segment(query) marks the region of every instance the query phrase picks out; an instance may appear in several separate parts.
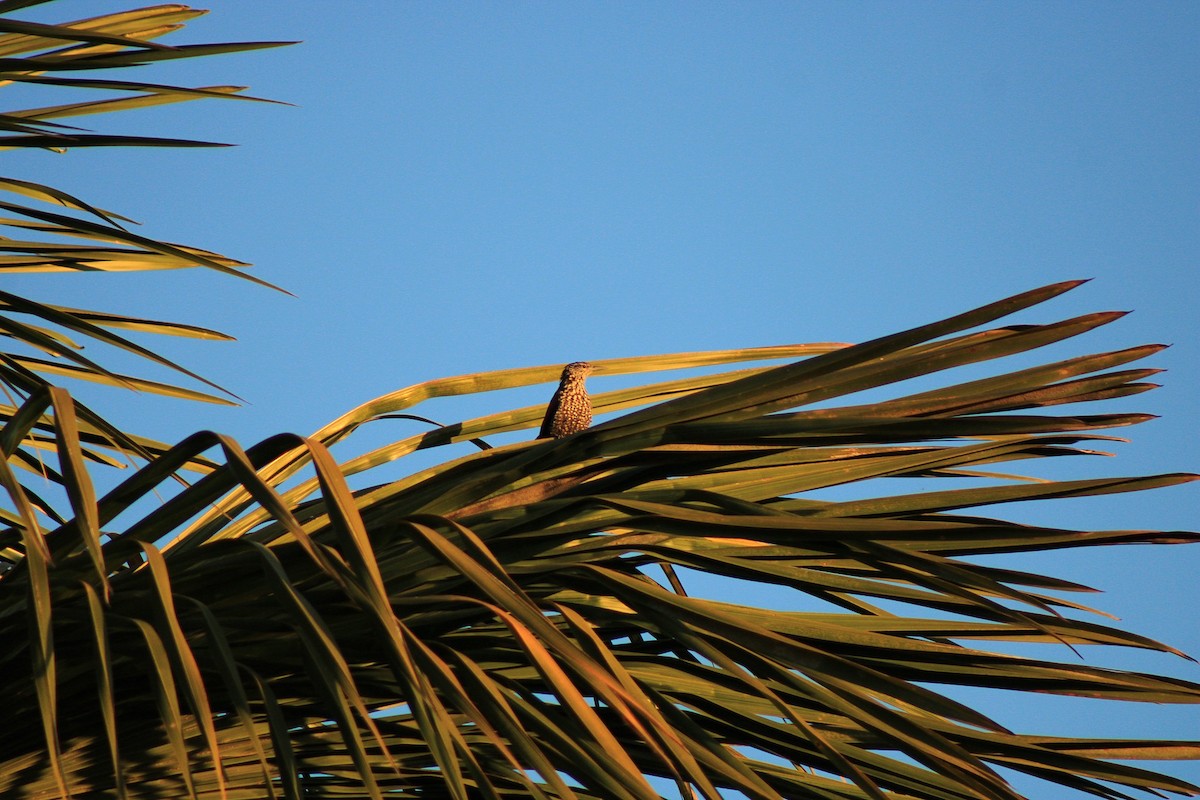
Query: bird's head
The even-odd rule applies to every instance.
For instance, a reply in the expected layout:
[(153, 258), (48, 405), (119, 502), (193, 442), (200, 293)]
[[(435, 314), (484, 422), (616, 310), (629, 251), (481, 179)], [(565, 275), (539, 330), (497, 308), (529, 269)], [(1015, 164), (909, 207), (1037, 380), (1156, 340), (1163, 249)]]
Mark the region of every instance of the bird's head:
[(594, 366), (588, 362), (572, 362), (565, 366), (561, 376), (561, 380), (576, 379), (580, 380), (585, 378), (594, 371)]

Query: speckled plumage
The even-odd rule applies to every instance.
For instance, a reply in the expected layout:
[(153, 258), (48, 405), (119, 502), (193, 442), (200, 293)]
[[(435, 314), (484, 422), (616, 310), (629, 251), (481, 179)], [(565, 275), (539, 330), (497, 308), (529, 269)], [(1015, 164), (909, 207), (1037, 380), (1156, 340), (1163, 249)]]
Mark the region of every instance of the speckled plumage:
[(586, 377), (593, 371), (593, 366), (587, 362), (573, 362), (565, 366), (561, 375), (560, 383), (549, 404), (539, 433), (537, 438), (561, 438), (587, 429), (591, 425), (592, 411), (591, 400), (587, 394), (585, 385)]

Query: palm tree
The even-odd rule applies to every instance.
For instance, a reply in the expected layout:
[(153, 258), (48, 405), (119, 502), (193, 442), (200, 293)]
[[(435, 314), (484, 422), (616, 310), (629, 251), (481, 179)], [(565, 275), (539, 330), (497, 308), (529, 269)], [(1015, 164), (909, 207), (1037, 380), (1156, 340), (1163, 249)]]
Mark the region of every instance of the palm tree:
[[(278, 435), (245, 449), (226, 436), (199, 432), (170, 447), (119, 428), (68, 394), (59, 378), (97, 381), (198, 400), (221, 396), (116, 373), (80, 354), (78, 341), (103, 341), (191, 375), (121, 331), (219, 338), (194, 326), (49, 305), (0, 292), (0, 323), (11, 347), (0, 356), (3, 426), (0, 628), (4, 635), (0, 796), (16, 798), (330, 797), (657, 798), (663, 795), (772, 798), (1020, 798), (998, 770), (1011, 770), (1099, 797), (1200, 793), (1198, 786), (1126, 763), (1129, 759), (1200, 759), (1200, 742), (1059, 738), (1013, 732), (945, 693), (958, 686), (1161, 703), (1200, 703), (1200, 685), (1179, 679), (997, 652), (1009, 642), (1130, 647), (1182, 655), (1168, 646), (1083, 617), (1086, 608), (1065, 596), (1086, 588), (1057, 578), (990, 566), (976, 556), (1131, 543), (1188, 544), (1198, 533), (1049, 529), (983, 515), (983, 505), (1154, 489), (1195, 479), (1187, 474), (1048, 481), (992, 472), (991, 464), (1083, 454), (1110, 429), (1146, 420), (1137, 413), (1053, 413), (1054, 407), (1141, 393), (1154, 370), (1126, 366), (1157, 351), (1155, 345), (1084, 355), (872, 402), (838, 404), (858, 392), (1034, 350), (1088, 332), (1118, 316), (1102, 313), (1048, 323), (990, 326), (1075, 287), (1061, 282), (867, 343), (783, 346), (595, 361), (596, 376), (706, 368), (594, 396), (598, 425), (561, 439), (533, 439), (545, 407), (520, 407), (432, 428), (339, 462), (328, 449), (368, 424), (440, 398), (556, 381), (561, 364), (434, 379), (365, 403), (308, 437)], [(91, 70), (269, 46), (263, 43), (163, 47), (154, 41), (201, 12), (173, 4), (50, 26), (12, 17), (40, 0), (0, 2), (0, 67), (7, 82), (121, 91), (119, 98), (4, 113), (4, 148), (203, 144), (90, 132), (56, 120), (165, 102), (241, 96), (239, 87), (188, 88), (83, 77)], [(131, 233), (124, 218), (45, 185), (0, 179), (9, 237), (0, 242), (2, 269), (29, 272), (206, 268), (253, 281), (232, 258)], [(815, 610), (777, 611), (688, 593), (694, 574), (786, 587)], [(394, 462), (421, 450), (474, 441), (480, 449), (397, 477)], [(99, 474), (128, 460), (135, 464), (108, 492), (96, 490)], [(927, 490), (897, 494), (876, 478), (916, 478)], [(866, 499), (817, 500), (819, 489), (850, 485)]]

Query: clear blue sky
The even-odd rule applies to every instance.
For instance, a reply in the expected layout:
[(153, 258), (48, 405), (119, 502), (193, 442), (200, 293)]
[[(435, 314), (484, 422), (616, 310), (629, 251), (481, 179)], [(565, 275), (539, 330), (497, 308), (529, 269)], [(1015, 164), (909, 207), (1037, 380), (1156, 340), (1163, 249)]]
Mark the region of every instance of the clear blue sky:
[[(1054, 355), (1161, 342), (1175, 345), (1151, 363), (1167, 370), (1163, 389), (1110, 407), (1160, 413), (1162, 419), (1124, 432), (1134, 443), (1114, 446), (1119, 458), (1075, 461), (1073, 477), (1199, 470), (1200, 328), (1195, 310), (1200, 282), (1200, 4), (1186, 2), (838, 3), (453, 3), (374, 1), (212, 0), (213, 13), (171, 41), (299, 39), (297, 47), (137, 71), (129, 78), (209, 84), (237, 83), (297, 107), (211, 101), (82, 122), (99, 130), (207, 138), (241, 145), (230, 150), (10, 153), (5, 174), (48, 183), (143, 221), (148, 234), (201, 246), (255, 263), (255, 274), (292, 290), (297, 299), (203, 273), (22, 279), (20, 287), (52, 301), (182, 319), (233, 333), (239, 344), (172, 343), (167, 352), (251, 401), (236, 411), (116, 398), (150, 435), (174, 440), (201, 426), (233, 433), (249, 443), (279, 430), (307, 432), (368, 398), (432, 377), (506, 367), (663, 352), (809, 341), (859, 341), (932, 320), (1051, 281), (1092, 276), (1093, 283), (1022, 319), (1041, 322), (1095, 310), (1132, 309), (1136, 313)], [(1132, 629), (1200, 655), (1198, 549), (1163, 547), (1011, 559), (1002, 563), (1087, 582), (1108, 592), (1092, 601)], [(1200, 737), (1200, 710), (1012, 700), (980, 699), (1002, 721), (1027, 716), (1038, 733)], [(1195, 485), (1154, 494), (1090, 500), (1009, 513), (1042, 522), (1095, 527), (1196, 528)], [(1200, 679), (1200, 667), (1177, 659), (1116, 658), (1085, 650), (1089, 660)], [(121, 8), (123, 3), (63, 0), (28, 16), (69, 19)], [(539, 400), (537, 393), (460, 406), (470, 414)], [(1200, 765), (1173, 770), (1200, 783)]]

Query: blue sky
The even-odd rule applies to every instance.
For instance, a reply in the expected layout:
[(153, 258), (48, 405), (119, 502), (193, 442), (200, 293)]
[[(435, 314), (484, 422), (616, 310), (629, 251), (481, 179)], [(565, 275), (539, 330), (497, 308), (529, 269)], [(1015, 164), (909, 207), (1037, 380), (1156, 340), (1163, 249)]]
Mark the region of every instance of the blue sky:
[[(322, 2), (212, 0), (210, 13), (172, 41), (304, 40), (298, 47), (164, 66), (129, 77), (196, 84), (250, 84), (251, 93), (296, 104), (196, 103), (82, 122), (102, 131), (189, 136), (239, 144), (229, 149), (6, 154), (9, 175), (50, 184), (142, 221), (147, 234), (200, 246), (255, 263), (254, 274), (290, 289), (294, 298), (207, 274), (25, 277), (13, 285), (49, 301), (190, 321), (233, 333), (238, 344), (168, 343), (167, 352), (250, 401), (237, 410), (104, 395), (114, 416), (170, 441), (204, 426), (235, 434), (247, 444), (280, 430), (308, 433), (357, 403), (428, 378), (489, 369), (641, 354), (812, 341), (859, 341), (937, 319), (1041, 284), (1088, 276), (1093, 282), (1020, 319), (1042, 322), (1097, 310), (1130, 309), (1136, 313), (1052, 354), (1095, 352), (1149, 342), (1172, 343), (1149, 364), (1167, 369), (1162, 390), (1110, 406), (1162, 414), (1162, 419), (1122, 432), (1134, 442), (1114, 447), (1119, 457), (1071, 463), (1072, 477), (1196, 470), (1200, 335), (1195, 308), (1200, 288), (1200, 5), (1192, 3), (540, 3)], [(1200, 548), (1115, 549), (1005, 560), (1004, 565), (1050, 572), (1107, 590), (1093, 602), (1134, 630), (1200, 655), (1195, 576)], [(1044, 733), (1198, 737), (1197, 710), (982, 699), (996, 715), (1028, 715)], [(1195, 485), (1146, 495), (1089, 500), (1008, 513), (1041, 522), (1094, 527), (1197, 527)], [(1088, 659), (1200, 680), (1200, 667), (1178, 660), (1088, 654)], [(120, 1), (62, 0), (28, 16), (64, 20), (120, 8)], [(547, 388), (509, 399), (484, 396), (431, 415), (471, 414), (538, 401)], [(1173, 770), (1200, 783), (1200, 765)]]

